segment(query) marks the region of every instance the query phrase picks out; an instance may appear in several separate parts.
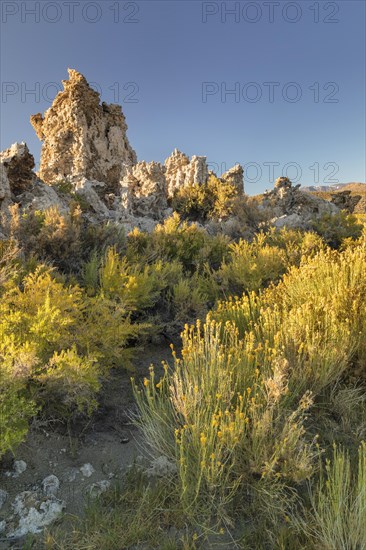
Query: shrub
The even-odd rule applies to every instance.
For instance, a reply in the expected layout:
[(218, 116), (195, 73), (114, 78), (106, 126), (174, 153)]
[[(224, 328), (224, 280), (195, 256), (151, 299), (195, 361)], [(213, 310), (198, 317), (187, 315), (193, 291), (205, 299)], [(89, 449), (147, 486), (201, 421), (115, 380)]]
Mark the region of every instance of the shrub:
[(165, 374), (158, 382), (152, 369), (141, 390), (134, 384), (134, 390), (140, 412), (139, 422), (146, 442), (156, 454), (167, 456), (177, 466), (177, 480), (184, 510), (194, 522), (199, 518), (228, 518), (233, 512), (234, 502), (245, 486), (253, 487), (258, 479), (267, 483), (265, 491), (277, 493), (279, 481), (284, 491), (311, 477), (317, 452), (313, 437), (306, 432), (307, 416), (316, 398), (325, 395), (356, 363), (364, 365), (366, 273), (364, 267), (366, 260), (366, 248), (362, 244), (340, 253), (328, 249), (301, 261), (300, 267), (292, 267), (277, 286), (272, 286), (260, 294), (251, 293), (222, 303), (206, 318), (206, 324), (184, 329), (182, 359), (175, 357), (172, 371), (165, 365)]
[(184, 217), (192, 220), (203, 221), (210, 219), (224, 219), (232, 215), (234, 202), (239, 193), (237, 187), (229, 183), (224, 182), (211, 173), (206, 183), (199, 185), (195, 184), (187, 186), (181, 187), (175, 195), (172, 203), (173, 209)]
[(136, 229), (128, 235), (126, 256), (131, 263), (146, 262), (150, 263), (157, 260), (168, 261), (177, 260), (182, 263), (185, 270), (190, 273), (201, 268), (206, 263), (213, 267), (218, 267), (227, 253), (229, 239), (223, 235), (211, 236), (203, 229), (194, 224), (190, 224), (186, 221), (182, 221), (179, 214), (175, 213), (162, 224), (156, 226), (151, 234), (144, 233)]
[[(96, 395), (100, 386), (99, 376), (107, 374), (112, 365), (127, 365), (130, 354), (125, 349), (129, 341), (140, 333), (143, 327), (131, 323), (127, 307), (102, 295), (86, 297), (79, 285), (65, 285), (50, 268), (41, 265), (18, 282), (14, 276), (3, 285), (0, 306), (0, 373), (4, 379), (1, 391), (1, 406), (4, 411), (0, 419), (0, 431), (5, 434), (1, 453), (16, 446), (26, 434), (28, 421), (42, 406), (45, 414), (51, 413), (60, 419), (84, 412), (90, 414), (96, 405)], [(132, 297), (128, 304), (134, 303)]]
[(0, 294), (1, 292), (1, 287), (11, 278), (16, 276), (18, 270), (16, 261), (19, 256), (20, 252), (16, 242), (12, 240), (0, 240)]
[(97, 225), (86, 224), (79, 205), (70, 206), (70, 213), (61, 213), (57, 206), (51, 207), (43, 212), (39, 211), (30, 211), (21, 215), (17, 204), (11, 208), (10, 237), (19, 243), (26, 258), (35, 257), (37, 261), (48, 262), (64, 273), (81, 274), (84, 263), (89, 261), (96, 250), (101, 257), (107, 248), (114, 246), (118, 252), (123, 251), (125, 244), (125, 237), (123, 228), (119, 225), (108, 222)]
[(114, 248), (108, 249), (100, 271), (100, 286), (101, 290), (106, 297), (112, 297), (118, 300), (126, 310), (132, 311), (141, 310), (152, 307), (159, 298), (159, 293), (161, 289), (160, 282), (148, 265), (143, 268), (136, 265), (134, 266), (129, 264), (126, 257), (121, 258)]
[(202, 318), (202, 317), (206, 311), (206, 306), (208, 298), (197, 284), (197, 278), (190, 278), (192, 279), (182, 278), (172, 287), (170, 299), (173, 311), (173, 317), (179, 326), (183, 326), (187, 321), (191, 322), (198, 318)]
[(298, 266), (303, 256), (307, 258), (315, 256), (318, 252), (325, 251), (327, 246), (324, 240), (317, 233), (310, 231), (303, 232), (299, 230), (285, 228), (279, 229), (271, 228), (265, 235), (264, 243), (270, 246), (275, 246), (285, 251), (286, 267), (288, 268), (294, 265)]
[(41, 383), (40, 395), (40, 399), (49, 404), (49, 410), (53, 403), (57, 403), (56, 410), (59, 415), (62, 410), (62, 417), (67, 416), (75, 410), (80, 413), (86, 412), (89, 416), (97, 406), (97, 402), (95, 397), (100, 388), (99, 379), (99, 371), (95, 358), (88, 356), (79, 356), (75, 345), (70, 349), (64, 350), (54, 353), (41, 373), (37, 378), (37, 382)]
[(276, 479), (282, 477), (287, 480), (298, 481), (308, 477), (312, 469), (312, 450), (305, 442), (303, 425), (306, 411), (312, 404), (311, 395), (305, 394), (290, 412), (281, 406), (288, 390), (288, 370), (286, 361), (273, 360), (272, 374), (258, 372), (256, 351), (251, 337), (243, 341), (239, 340), (236, 328), (229, 324), (224, 327), (208, 319), (201, 334), (200, 324), (195, 328), (186, 328), (183, 334), (182, 360), (175, 357), (174, 370), (170, 373), (166, 365), (164, 377), (156, 384), (154, 370), (144, 382), (144, 390), (133, 387), (140, 411), (139, 423), (144, 434), (146, 443), (155, 453), (165, 455), (176, 464), (182, 504), (185, 512), (192, 518), (225, 518), (236, 494), (243, 483), (249, 483), (254, 476)]
[(349, 238), (356, 239), (360, 237), (363, 227), (358, 221), (356, 216), (348, 214), (342, 211), (334, 215), (328, 214), (324, 214), (320, 219), (312, 221), (312, 227), (316, 233), (317, 233), (333, 248), (339, 248), (339, 247), (344, 239)]
[(112, 367), (122, 367), (129, 369), (131, 365), (131, 359), (133, 355), (133, 350), (129, 345), (139, 336), (145, 333), (149, 327), (148, 325), (134, 322), (131, 321), (130, 313), (123, 304), (119, 303), (116, 299), (107, 297), (101, 293), (96, 296), (90, 297), (85, 299), (85, 310), (82, 324), (76, 338), (77, 344), (82, 354), (90, 354), (98, 360), (98, 365), (103, 375), (106, 376)]
[(225, 260), (216, 274), (221, 283), (223, 291), (226, 296), (230, 295), (241, 294), (245, 291), (259, 290), (270, 282), (276, 282), (286, 270), (286, 259), (284, 251), (278, 247), (265, 244), (265, 238), (263, 234), (259, 234), (251, 243), (241, 239), (238, 243), (234, 243), (229, 246), (229, 258)]
[(1, 435), (0, 442), (0, 458), (9, 450), (14, 453), (17, 447), (25, 438), (28, 431), (28, 421), (37, 413), (37, 407), (34, 401), (29, 398), (26, 389), (26, 382), (23, 377), (16, 376), (4, 365), (2, 352), (0, 350), (0, 377), (1, 381), (0, 392), (0, 431)]
[(295, 386), (299, 384), (298, 392), (304, 387), (317, 393), (340, 377), (351, 365), (359, 373), (365, 369), (365, 337), (366, 309), (363, 297), (366, 291), (366, 274), (364, 268), (366, 257), (366, 249), (363, 244), (353, 249), (348, 249), (342, 253), (328, 251), (320, 253), (313, 258), (304, 259), (299, 267), (292, 267), (277, 286), (269, 289), (259, 297), (244, 297), (221, 303), (214, 314), (214, 319), (234, 322), (242, 335), (251, 329), (258, 344), (263, 346), (263, 342), (268, 342), (269, 347), (277, 350), (283, 349), (293, 371), (291, 391), (295, 392)]
[(80, 259), (82, 256), (82, 251), (80, 239), (82, 227), (81, 210), (77, 208), (69, 214), (62, 214), (57, 207), (51, 207), (43, 212), (37, 211), (30, 211), (21, 215), (15, 208), (12, 211), (11, 234), (21, 245), (27, 257), (33, 255), (40, 261), (49, 261), (58, 268), (64, 271), (69, 272), (78, 268)]
[(314, 547), (332, 550), (339, 550), (343, 549), (356, 550), (366, 547), (366, 525), (365, 521), (366, 509), (366, 443), (361, 444), (358, 454), (358, 467), (354, 472), (348, 452), (340, 448), (334, 447), (332, 460), (327, 459), (325, 465), (321, 470), (320, 479), (316, 487), (311, 488), (310, 493), (311, 509), (300, 522), (295, 520), (295, 522), (310, 540), (314, 543)]

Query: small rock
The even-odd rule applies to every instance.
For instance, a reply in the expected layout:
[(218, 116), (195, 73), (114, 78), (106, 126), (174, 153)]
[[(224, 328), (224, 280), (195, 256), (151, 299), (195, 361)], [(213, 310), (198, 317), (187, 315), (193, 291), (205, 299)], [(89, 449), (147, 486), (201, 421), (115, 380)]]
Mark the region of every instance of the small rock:
[(47, 496), (55, 496), (60, 486), (60, 482), (58, 478), (54, 475), (49, 475), (42, 481), (42, 485), (43, 491)]
[(63, 475), (63, 481), (71, 483), (72, 482), (74, 482), (77, 476), (80, 472), (79, 469), (75, 468), (69, 468)]
[(8, 497), (8, 494), (6, 490), (0, 489), (0, 510), (6, 501)]
[(17, 496), (13, 505), (14, 511), (19, 517), (19, 523), (17, 528), (12, 532), (8, 534), (8, 538), (17, 538), (25, 536), (28, 533), (37, 533), (41, 532), (42, 528), (50, 524), (59, 517), (66, 505), (64, 501), (60, 501), (53, 496), (49, 499), (40, 503), (36, 494), (26, 491)]
[(80, 470), (84, 477), (90, 477), (95, 471), (95, 470), (91, 464), (89, 463), (87, 463), (80, 467)]
[(166, 456), (160, 456), (154, 460), (151, 464), (150, 468), (148, 468), (146, 472), (149, 477), (166, 477), (170, 475), (175, 474), (177, 469), (175, 464), (169, 460)]
[(14, 468), (14, 473), (12, 477), (17, 477), (23, 473), (27, 468), (27, 463), (24, 461), (22, 460), (18, 460), (14, 462), (13, 470)]
[(89, 493), (91, 497), (95, 498), (99, 496), (103, 493), (107, 491), (110, 486), (110, 481), (106, 480), (102, 480), (91, 485), (89, 489)]
[(5, 520), (1, 520), (0, 523), (0, 533), (4, 532), (6, 527), (6, 522)]

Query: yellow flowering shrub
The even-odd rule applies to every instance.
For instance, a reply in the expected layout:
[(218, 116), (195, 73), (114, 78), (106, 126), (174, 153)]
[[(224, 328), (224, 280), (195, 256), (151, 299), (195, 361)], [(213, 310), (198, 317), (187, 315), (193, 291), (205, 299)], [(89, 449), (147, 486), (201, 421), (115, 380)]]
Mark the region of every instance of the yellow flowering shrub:
[(325, 249), (302, 259), (299, 267), (292, 267), (279, 283), (258, 294), (254, 292), (220, 303), (216, 310), (208, 314), (205, 324), (185, 328), (182, 337), (183, 345), (181, 359), (174, 354), (173, 370), (166, 368), (164, 376), (157, 382), (152, 369), (142, 389), (135, 385), (134, 390), (140, 412), (139, 422), (147, 443), (155, 453), (165, 455), (176, 464), (180, 497), (186, 513), (195, 518), (227, 514), (243, 486), (251, 486), (257, 479), (271, 490), (277, 487), (296, 486), (314, 473), (314, 457), (319, 453), (314, 435), (307, 432), (307, 419), (312, 412), (314, 402), (321, 394), (323, 398), (348, 373), (365, 367), (366, 315), (366, 246), (361, 240), (358, 246), (348, 248), (342, 253)]
[(55, 416), (63, 417), (83, 412), (90, 414), (97, 404), (96, 395), (100, 387), (99, 377), (115, 365), (128, 366), (129, 354), (125, 354), (128, 341), (139, 333), (142, 327), (131, 323), (127, 308), (101, 295), (89, 298), (77, 284), (65, 284), (57, 273), (45, 266), (40, 265), (22, 278), (8, 274), (0, 288), (0, 373), (1, 378), (0, 403), (0, 430), (3, 436), (0, 455), (9, 449), (13, 450), (26, 434), (29, 419), (41, 408)]

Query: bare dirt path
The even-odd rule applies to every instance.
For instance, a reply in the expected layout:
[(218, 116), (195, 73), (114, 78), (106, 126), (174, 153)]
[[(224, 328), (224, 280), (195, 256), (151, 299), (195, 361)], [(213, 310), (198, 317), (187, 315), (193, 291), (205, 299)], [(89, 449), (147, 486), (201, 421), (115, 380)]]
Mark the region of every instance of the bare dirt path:
[[(90, 421), (72, 430), (53, 428), (52, 423), (44, 424), (35, 421), (26, 440), (17, 450), (16, 460), (25, 462), (26, 469), (17, 475), (13, 461), (5, 461), (0, 467), (0, 490), (6, 491), (6, 499), (0, 511), (0, 524), (5, 521), (5, 527), (0, 535), (0, 550), (23, 548), (19, 533), (41, 517), (30, 518), (28, 512), (33, 506), (42, 516), (44, 512), (52, 513), (53, 503), (63, 503), (63, 511), (69, 514), (82, 515), (85, 504), (91, 493), (95, 494), (122, 478), (125, 471), (142, 453), (138, 430), (129, 420), (129, 412), (135, 408), (130, 379), (132, 375), (137, 379), (147, 375), (149, 366), (153, 363), (158, 371), (163, 359), (171, 364), (172, 356), (168, 343), (157, 345), (150, 345), (138, 353), (134, 362), (134, 373), (123, 370), (113, 370), (100, 395), (100, 407)], [(14, 514), (14, 503), (18, 497), (18, 514)], [(56, 476), (60, 486), (54, 489), (56, 481), (48, 476)], [(25, 464), (18, 462), (19, 470), (23, 469)], [(9, 534), (15, 533), (19, 535), (9, 539)], [(48, 485), (44, 483), (45, 478), (49, 480)]]

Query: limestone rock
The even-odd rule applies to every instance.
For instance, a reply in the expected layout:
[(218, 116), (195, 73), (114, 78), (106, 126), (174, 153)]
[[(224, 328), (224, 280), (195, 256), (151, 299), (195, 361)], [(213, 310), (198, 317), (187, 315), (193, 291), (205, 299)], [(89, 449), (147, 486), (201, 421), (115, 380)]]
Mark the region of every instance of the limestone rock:
[(6, 169), (2, 162), (0, 165), (0, 212), (7, 213), (8, 207), (12, 202), (10, 185)]
[(30, 154), (26, 144), (23, 142), (14, 144), (9, 148), (0, 153), (0, 214), (4, 217), (2, 223), (9, 218), (9, 207), (12, 203), (14, 198), (26, 190), (32, 187), (36, 177), (32, 170), (34, 167), (34, 157)]
[(284, 227), (291, 228), (304, 228), (304, 221), (300, 215), (295, 213), (287, 215), (285, 214), (277, 218), (273, 221), (273, 225), (279, 229)]
[(14, 462), (13, 469), (14, 471), (12, 475), (14, 478), (18, 477), (23, 473), (25, 472), (27, 468), (27, 464), (25, 461), (21, 460), (18, 460)]
[(206, 183), (208, 176), (208, 169), (206, 161), (206, 157), (202, 156), (192, 156), (192, 159), (187, 167), (186, 172), (185, 185), (193, 185)]
[(148, 477), (168, 477), (175, 474), (177, 469), (176, 464), (169, 460), (166, 456), (162, 455), (153, 460), (150, 467), (146, 470)]
[(186, 169), (190, 162), (188, 157), (183, 153), (176, 148), (171, 155), (165, 160), (166, 174), (167, 186), (167, 190), (168, 196), (173, 196), (175, 190), (180, 188), (184, 186), (185, 182), (186, 174)]
[(7, 188), (6, 180), (7, 180), (12, 194), (18, 195), (30, 187), (31, 187), (35, 179), (35, 175), (33, 169), (35, 165), (34, 158), (30, 153), (26, 144), (23, 142), (11, 145), (11, 147), (1, 152), (0, 157), (1, 182), (0, 187), (0, 200), (6, 197), (2, 197)]
[(28, 190), (17, 197), (17, 201), (23, 210), (38, 210), (43, 211), (53, 207), (57, 207), (61, 213), (66, 213), (68, 210), (68, 202), (52, 187), (37, 179), (34, 184), (31, 190)]
[(86, 477), (90, 477), (95, 471), (94, 467), (89, 463), (87, 463), (80, 467), (80, 470), (83, 476)]
[(91, 88), (83, 75), (69, 68), (69, 80), (63, 81), (64, 90), (58, 93), (51, 107), (45, 113), (43, 117), (41, 113), (31, 116), (31, 122), (38, 136), (43, 143), (41, 156), (40, 173), (40, 178), (47, 183), (51, 184), (68, 177), (75, 178), (84, 177), (89, 180), (94, 180), (105, 182), (108, 191), (115, 192), (118, 188), (119, 181), (126, 171), (126, 167), (136, 163), (136, 155), (130, 145), (126, 135), (127, 127), (120, 105), (100, 103), (100, 94)]
[(10, 524), (18, 523), (13, 530), (10, 530), (7, 535), (10, 538), (19, 538), (24, 536), (29, 533), (38, 533), (46, 526), (50, 524), (59, 517), (65, 507), (65, 502), (57, 499), (53, 496), (46, 499), (41, 497), (37, 491), (25, 491), (16, 496), (12, 506), (14, 513), (14, 517)]
[(146, 216), (156, 220), (164, 218), (164, 210), (168, 207), (167, 200), (167, 188), (165, 174), (165, 167), (156, 162), (147, 163), (143, 160), (131, 168), (129, 172), (123, 179), (121, 183), (122, 189), (121, 193), (122, 197), (122, 203), (128, 214), (139, 217)]
[(238, 189), (239, 193), (244, 193), (244, 170), (240, 164), (236, 164), (235, 166), (231, 168), (222, 175), (220, 179), (226, 183), (233, 185)]
[(90, 486), (88, 491), (90, 496), (93, 498), (95, 498), (99, 496), (105, 492), (109, 489), (111, 484), (109, 480), (102, 480), (95, 483)]
[(355, 208), (362, 198), (361, 195), (352, 195), (352, 193), (350, 190), (343, 191), (331, 194), (331, 203), (335, 204), (339, 209), (345, 210), (350, 213), (354, 212)]
[(183, 153), (176, 149), (175, 149), (170, 157), (165, 160), (167, 187), (168, 198), (174, 195), (175, 191), (184, 186), (195, 185), (199, 185), (205, 183), (208, 178), (208, 167), (206, 161), (206, 157), (200, 156), (193, 156), (191, 160)]
[(58, 478), (54, 475), (52, 474), (43, 479), (42, 484), (43, 492), (48, 496), (55, 496), (58, 491), (60, 486), (60, 482)]
[(272, 217), (272, 223), (278, 227), (284, 226), (305, 229), (309, 227), (309, 222), (314, 219), (320, 217), (324, 214), (335, 214), (340, 211), (335, 205), (330, 202), (300, 190), (300, 185), (293, 186), (291, 182), (288, 178), (282, 177), (276, 180), (274, 189), (272, 191), (265, 193), (260, 209), (270, 212)]
[(91, 181), (85, 178), (81, 178), (75, 182), (74, 187), (76, 194), (83, 198), (90, 207), (94, 212), (96, 214), (102, 218), (108, 218), (110, 213), (109, 214), (109, 210), (102, 200), (98, 194), (98, 191), (104, 193), (105, 187), (104, 183), (93, 180)]

